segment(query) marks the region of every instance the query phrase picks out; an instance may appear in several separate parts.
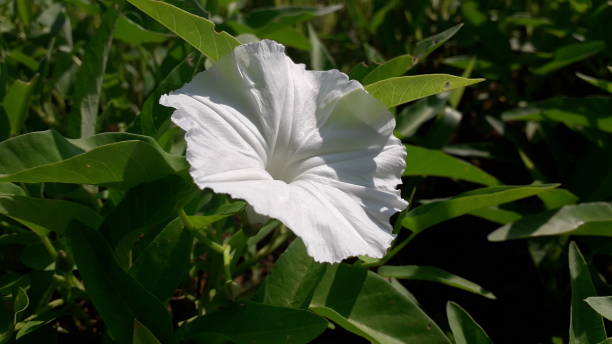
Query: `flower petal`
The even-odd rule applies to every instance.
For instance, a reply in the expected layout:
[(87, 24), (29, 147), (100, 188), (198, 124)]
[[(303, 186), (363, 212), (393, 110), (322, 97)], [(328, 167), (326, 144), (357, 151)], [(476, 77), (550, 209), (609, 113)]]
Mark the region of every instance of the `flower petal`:
[(210, 69), (198, 75), (181, 89), (161, 98), (159, 103), (177, 108), (171, 119), (186, 131), (187, 157), (192, 167), (190, 172), (198, 186), (246, 200), (257, 213), (278, 219), (303, 239), (311, 255), (318, 261), (338, 261), (352, 255), (382, 256), (392, 239), (389, 217), (407, 206), (396, 189), (405, 165), (405, 149), (391, 133), (396, 122), (383, 104), (368, 94), (359, 83), (336, 70), (322, 72), (305, 70), (303, 65), (294, 63), (285, 55), (283, 46), (271, 41), (264, 41), (240, 46)]

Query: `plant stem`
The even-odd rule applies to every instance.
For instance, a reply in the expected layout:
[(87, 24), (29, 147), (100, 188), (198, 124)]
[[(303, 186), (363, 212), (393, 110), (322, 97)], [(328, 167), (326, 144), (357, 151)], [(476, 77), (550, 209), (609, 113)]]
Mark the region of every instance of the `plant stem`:
[(57, 251), (50, 240), (46, 235), (42, 235), (40, 236), (39, 236), (43, 245), (50, 255), (52, 257), (53, 261), (55, 261), (58, 255)]
[(253, 265), (263, 258), (267, 256), (273, 252), (285, 242), (289, 238), (291, 234), (284, 225), (281, 224), (280, 229), (279, 227), (280, 234), (274, 238), (272, 242), (260, 250), (251, 258), (246, 261), (236, 268), (236, 274), (241, 274)]
[(204, 244), (217, 253), (224, 254), (224, 250), (225, 250), (223, 246), (213, 241), (208, 238), (198, 229), (191, 223), (188, 216), (183, 209), (178, 210), (178, 214), (182, 221), (185, 227), (193, 233), (200, 242)]

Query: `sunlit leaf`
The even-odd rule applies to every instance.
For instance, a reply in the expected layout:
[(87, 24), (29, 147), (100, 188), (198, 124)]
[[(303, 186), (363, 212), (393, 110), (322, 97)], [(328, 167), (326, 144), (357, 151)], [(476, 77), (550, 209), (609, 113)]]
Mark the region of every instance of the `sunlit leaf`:
[(423, 343), (451, 343), (444, 334), (434, 322), (416, 305), (412, 299), (377, 274), (362, 268), (343, 264), (329, 266), (318, 286), (310, 304), (310, 309), (316, 313), (325, 317), (347, 330), (365, 338), (373, 343), (404, 343), (408, 342)]
[(581, 79), (589, 83), (590, 84), (610, 93), (612, 93), (612, 81), (605, 80), (596, 78), (577, 72), (576, 75)]
[(407, 152), (406, 167), (403, 174), (405, 176), (431, 176), (444, 177), (463, 180), (484, 185), (496, 185), (500, 183), (496, 178), (475, 166), (464, 161), (453, 157), (439, 150), (433, 150), (417, 146), (410, 145), (406, 145)]
[(396, 77), (383, 80), (370, 84), (365, 87), (367, 91), (386, 105), (391, 107), (425, 97), (455, 89), (459, 87), (465, 87), (482, 81), (485, 79), (468, 79), (450, 75), (442, 74), (428, 74), (423, 75)]
[(326, 264), (316, 263), (312, 257), (308, 256), (305, 246), (300, 239), (296, 239), (276, 262), (270, 276), (266, 279), (265, 289), (264, 302), (271, 305), (298, 308), (307, 307), (311, 297), (326, 268)]
[(28, 82), (17, 80), (9, 87), (2, 103), (9, 121), (11, 135), (18, 135), (21, 131), (21, 129), (27, 117), (29, 110), (30, 100), (38, 79), (38, 74), (33, 79)]
[(216, 61), (224, 55), (232, 51), (234, 47), (241, 43), (226, 32), (216, 32), (214, 28), (215, 24), (211, 21), (202, 17), (192, 14), (165, 2), (154, 0), (127, 0), (133, 5), (153, 18), (193, 46), (212, 60)]
[(394, 77), (400, 76), (409, 70), (409, 69), (416, 64), (416, 59), (412, 56), (407, 54), (405, 55), (401, 55), (391, 59), (377, 66), (364, 77), (363, 78), (362, 83), (366, 85), (389, 78)]
[(416, 208), (407, 213), (402, 222), (403, 226), (415, 231), (419, 232), (434, 225), (455, 217), (463, 215), (475, 210), (509, 202), (535, 195), (541, 192), (557, 187), (559, 184), (542, 184), (538, 185), (511, 186), (505, 185), (488, 187), (465, 192), (445, 200), (431, 202)]
[(86, 184), (117, 185), (127, 188), (140, 183), (151, 181), (187, 168), (184, 157), (166, 153), (149, 137), (124, 133), (108, 133), (96, 135), (86, 139), (68, 140), (53, 130), (52, 131), (34, 132), (15, 137), (0, 143), (0, 182), (8, 181), (29, 183), (52, 182)]
[(558, 209), (546, 211), (538, 214), (527, 216), (515, 222), (506, 225), (491, 233), (488, 237), (490, 241), (500, 241), (531, 237), (558, 235), (564, 234), (588, 236), (612, 236), (612, 204), (603, 202), (594, 202), (592, 203), (583, 203), (575, 205), (568, 205)]

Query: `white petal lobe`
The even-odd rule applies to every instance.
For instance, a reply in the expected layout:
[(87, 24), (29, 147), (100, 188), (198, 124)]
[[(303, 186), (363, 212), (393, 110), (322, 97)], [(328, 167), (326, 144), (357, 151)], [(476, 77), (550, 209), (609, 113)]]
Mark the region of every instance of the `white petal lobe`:
[(171, 94), (162, 96), (159, 103), (176, 109), (172, 117), (173, 122), (186, 131), (187, 158), (191, 166), (190, 173), (198, 186), (246, 200), (258, 214), (278, 219), (304, 241), (310, 255), (318, 261), (336, 262), (350, 256), (363, 255), (382, 257), (393, 239), (388, 217), (407, 207), (396, 189), (405, 165), (405, 149), (392, 134), (395, 123), (393, 117), (380, 102), (368, 94), (359, 83), (336, 70), (320, 72), (306, 70), (304, 65), (294, 63), (284, 52), (284, 47), (272, 41), (264, 40), (235, 48), (233, 53), (224, 57), (210, 69), (197, 75), (191, 82)]

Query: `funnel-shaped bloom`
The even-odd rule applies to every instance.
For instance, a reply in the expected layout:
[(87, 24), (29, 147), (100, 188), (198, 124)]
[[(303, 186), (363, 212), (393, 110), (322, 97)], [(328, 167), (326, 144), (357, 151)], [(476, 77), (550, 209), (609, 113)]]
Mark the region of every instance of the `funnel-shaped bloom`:
[(303, 240), (310, 255), (317, 261), (336, 262), (350, 256), (361, 255), (382, 257), (393, 239), (389, 219), (392, 214), (405, 208), (407, 204), (396, 189), (405, 166), (405, 150), (398, 139), (392, 135), (395, 122), (385, 106), (366, 92), (360, 84), (338, 71), (308, 71), (303, 64), (296, 64), (285, 54), (283, 45), (267, 40), (240, 46), (180, 89), (162, 97), (159, 103), (175, 108), (171, 121), (186, 131), (187, 159), (191, 166), (190, 172), (197, 186), (246, 200), (256, 213), (279, 220)]

